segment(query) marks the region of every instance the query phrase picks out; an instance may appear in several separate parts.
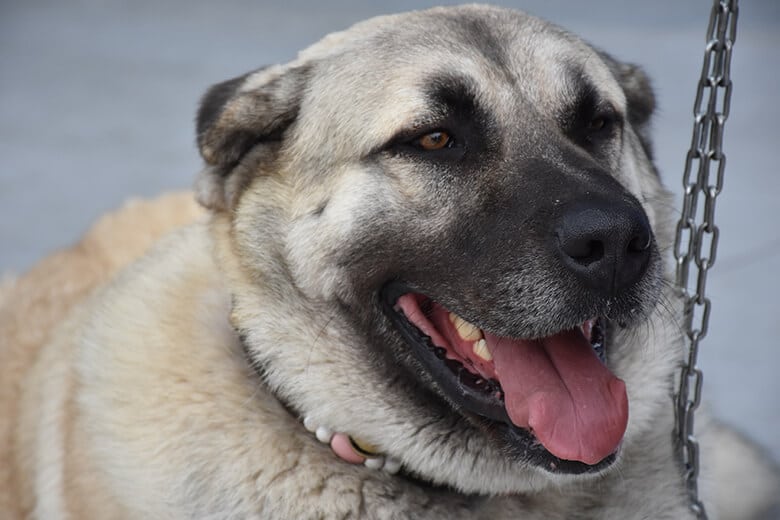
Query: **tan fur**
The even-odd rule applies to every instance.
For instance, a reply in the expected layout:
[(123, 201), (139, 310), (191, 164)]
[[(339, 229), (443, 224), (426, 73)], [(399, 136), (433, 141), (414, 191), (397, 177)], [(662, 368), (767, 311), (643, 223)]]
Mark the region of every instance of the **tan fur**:
[[(103, 217), (89, 230), (77, 245), (47, 257), (22, 276), (6, 280), (0, 290), (0, 408), (0, 517), (20, 518), (28, 514), (32, 499), (30, 483), (20, 476), (32, 472), (29, 467), (22, 470), (15, 459), (20, 439), (12, 434), (15, 426), (24, 439), (32, 434), (36, 427), (25, 428), (17, 423), (19, 398), (23, 388), (33, 386), (52, 378), (55, 360), (42, 359), (40, 349), (51, 337), (53, 329), (94, 289), (116, 274), (120, 269), (139, 257), (163, 234), (198, 217), (202, 212), (189, 192), (168, 195), (149, 201), (130, 201), (119, 210)], [(36, 364), (40, 379), (30, 374)]]
[[(217, 249), (205, 223), (183, 229), (159, 243), (148, 257), (130, 267), (119, 279), (82, 304), (40, 353), (31, 370), (26, 373), (12, 460), (15, 481), (25, 484), (6, 497), (17, 517), (54, 518), (191, 518), (204, 509), (224, 518), (243, 518), (258, 506), (264, 518), (338, 518), (363, 509), (366, 518), (409, 518), (417, 510), (425, 517), (484, 518), (556, 518), (554, 510), (564, 511), (579, 500), (586, 505), (588, 497), (549, 491), (530, 501), (499, 497), (475, 507), (457, 493), (426, 490), (383, 473), (334, 461), (332, 453), (316, 441), (258, 382), (247, 365), (227, 316), (230, 305), (223, 276), (208, 251)], [(669, 481), (654, 491), (668, 495), (676, 486)], [(650, 502), (631, 506), (653, 511), (658, 507)], [(211, 226), (226, 231), (225, 222), (217, 220)], [(544, 513), (536, 512), (535, 502), (544, 502)], [(362, 504), (366, 495), (376, 495), (370, 504)], [(129, 293), (122, 290), (128, 283), (137, 289)], [(619, 496), (620, 485), (611, 491)]]
[[(432, 518), (458, 511), (458, 495), (425, 494), (407, 484), (358, 467), (333, 462), (332, 454), (314, 441), (265, 389), (256, 385), (226, 319), (228, 305), (219, 270), (202, 250), (216, 249), (204, 224), (181, 230), (158, 246), (151, 257), (134, 266), (119, 282), (136, 284), (138, 291), (124, 296), (111, 287), (103, 289), (98, 301), (110, 301), (112, 305), (78, 304), (109, 277), (142, 254), (159, 235), (200, 215), (187, 193), (147, 202), (136, 202), (102, 218), (77, 246), (46, 259), (22, 277), (3, 287), (3, 413), (3, 418), (18, 417), (19, 422), (3, 421), (2, 518), (175, 518), (174, 506), (186, 511), (225, 500), (224, 510), (230, 511), (230, 500), (268, 501), (267, 518), (305, 518), (309, 513), (308, 502), (286, 499), (310, 493), (336, 517), (360, 503), (362, 490), (386, 488), (389, 498), (402, 495)], [(559, 518), (573, 502), (586, 506), (589, 498), (574, 490), (564, 493), (550, 491), (523, 502), (500, 497), (464, 514), (464, 518)], [(131, 340), (124, 350), (120, 341), (111, 351), (98, 349), (102, 339), (88, 334), (86, 355), (74, 360), (74, 340), (85, 328), (101, 333), (100, 320), (129, 327), (109, 330), (113, 337)], [(657, 511), (652, 495), (677, 493), (679, 484), (670, 480), (661, 488), (642, 488), (647, 502), (630, 504), (631, 510)], [(635, 461), (651, 473), (660, 469), (658, 453), (672, 448), (662, 435), (656, 445), (641, 446), (648, 459)], [(119, 318), (129, 311), (142, 321), (158, 325), (144, 334), (143, 351), (133, 351), (138, 330), (132, 323)], [(603, 490), (617, 501), (639, 483), (629, 473)], [(178, 313), (170, 316), (142, 316), (147, 299)], [(195, 316), (181, 301), (205, 300), (207, 314)], [(76, 306), (77, 310), (41, 352), (52, 329)], [(382, 517), (393, 518), (394, 497), (384, 507), (372, 510)], [(303, 488), (294, 471), (305, 467), (311, 488)], [(199, 492), (216, 481), (227, 496)], [(126, 233), (121, 251), (111, 246), (115, 233)], [(185, 250), (158, 265), (176, 243)], [(109, 438), (118, 435), (128, 441), (122, 447), (111, 445)], [(20, 411), (13, 398), (20, 387), (25, 389)], [(169, 504), (173, 495), (184, 496), (193, 503)], [(77, 390), (76, 374), (91, 373)], [(227, 223), (216, 221), (211, 226), (227, 230)], [(136, 397), (130, 403), (125, 396), (128, 387)], [(171, 482), (180, 481), (181, 490), (170, 489)], [(726, 477), (730, 470), (719, 468), (718, 476)], [(763, 487), (773, 476), (764, 473)], [(528, 510), (543, 509), (542, 517)], [(29, 327), (30, 319), (36, 319), (37, 327)], [(727, 506), (745, 503), (734, 499)], [(130, 482), (144, 483), (142, 490)], [(219, 460), (218, 468), (208, 462)]]
[[(502, 226), (516, 230), (533, 223), (515, 222), (516, 194), (537, 181), (533, 164), (513, 154), (516, 149), (547, 163), (542, 173), (567, 179), (594, 170), (643, 203), (661, 250), (670, 249), (669, 198), (656, 176), (642, 140), (648, 115), (629, 112), (638, 103), (649, 111), (654, 101), (640, 72), (629, 67), (614, 76), (614, 64), (571, 35), (524, 14), (478, 5), (374, 19), (315, 44), (292, 63), (225, 82), (209, 90), (198, 117), (198, 145), (207, 164), (195, 189), (211, 216), (202, 218), (187, 194), (132, 205), (101, 220), (76, 247), (48, 258), (25, 275), (0, 286), (0, 514), (4, 518), (176, 518), (290, 518), (602, 520), (691, 518), (671, 437), (674, 420), (671, 395), (683, 354), (680, 329), (672, 314), (679, 303), (668, 285), (659, 303), (638, 298), (630, 310), (643, 318), (617, 331), (606, 365), (626, 383), (630, 406), (629, 423), (613, 467), (581, 475), (550, 471), (532, 459), (509, 455), (489, 422), (452, 406), (412, 369), (401, 368), (409, 348), (381, 312), (377, 298), (400, 261), (431, 262), (436, 270), (469, 266), (468, 289), (486, 282), (515, 289), (501, 302), (527, 305), (524, 315), (491, 303), (490, 294), (457, 292), (452, 301), (486, 320), (496, 315), (523, 339), (555, 334), (583, 323), (558, 316), (578, 286), (556, 284), (545, 269), (495, 269), (495, 258), (533, 263), (533, 236), (506, 234), (508, 242), (463, 259), (429, 250), (457, 242), (473, 221), (472, 243)], [(449, 171), (433, 160), (411, 160), (403, 153), (385, 152), (391, 135), (441, 118), (424, 89), (431, 73), (470, 78), (478, 104), (491, 114), (498, 145), (467, 171), (440, 181)], [(566, 80), (564, 63), (576, 63), (627, 120), (619, 141), (612, 137), (601, 151), (609, 157), (599, 163), (562, 135), (555, 111), (570, 101), (576, 77)], [(703, 448), (743, 454), (743, 459), (712, 457), (714, 485), (738, 489), (724, 515), (751, 514), (771, 500), (766, 489), (777, 483), (771, 467), (761, 467), (762, 489), (750, 489), (729, 477), (760, 461), (747, 444), (716, 427)], [(408, 475), (399, 476), (344, 462), (303, 427), (303, 416), (355, 436), (400, 461)], [(516, 331), (522, 326), (546, 326), (551, 330), (532, 337)], [(529, 207), (558, 195), (530, 191)], [(401, 43), (399, 50), (372, 36), (378, 32)], [(493, 55), (495, 41), (507, 47), (504, 61)], [(481, 41), (486, 23), (497, 26), (490, 39)], [(414, 44), (428, 36), (442, 39), (433, 46)], [(490, 210), (505, 218), (481, 221)]]

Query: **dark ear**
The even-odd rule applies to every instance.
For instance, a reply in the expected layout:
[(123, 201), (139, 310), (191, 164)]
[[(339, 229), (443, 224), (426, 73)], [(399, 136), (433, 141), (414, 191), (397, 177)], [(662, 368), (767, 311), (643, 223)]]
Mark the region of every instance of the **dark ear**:
[(241, 163), (251, 151), (253, 157), (262, 162), (265, 154), (268, 161), (273, 159), (286, 130), (297, 118), (305, 82), (306, 70), (302, 67), (288, 67), (276, 66), (252, 72), (212, 86), (202, 98), (196, 121), (198, 147), (206, 165), (196, 185), (197, 195), (202, 204), (213, 209), (226, 209), (232, 206), (240, 191), (250, 181), (251, 169)]
[(627, 99), (628, 121), (638, 133), (648, 157), (652, 157), (652, 144), (650, 138), (649, 123), (656, 106), (655, 98), (649, 77), (638, 65), (620, 62), (604, 52), (598, 52), (621, 86)]

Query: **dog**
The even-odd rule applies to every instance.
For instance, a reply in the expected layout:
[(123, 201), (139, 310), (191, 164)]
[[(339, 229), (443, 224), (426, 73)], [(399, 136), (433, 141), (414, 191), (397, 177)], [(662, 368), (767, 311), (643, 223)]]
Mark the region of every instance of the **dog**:
[[(671, 249), (671, 200), (654, 168), (648, 127), (655, 103), (648, 79), (640, 68), (619, 62), (564, 30), (521, 12), (485, 6), (461, 6), (375, 18), (324, 38), (287, 64), (260, 69), (211, 87), (202, 100), (197, 119), (197, 142), (205, 164), (194, 190), (208, 217), (188, 207), (174, 219), (135, 213), (127, 234), (148, 237), (92, 276), (82, 279), (95, 251), (70, 251), (52, 291), (36, 270), (3, 288), (4, 424), (2, 505), (10, 518), (371, 518), (692, 519), (674, 439), (673, 392), (684, 354), (678, 300), (667, 277), (663, 253)], [(699, 487), (713, 518), (756, 518), (771, 507), (778, 484), (775, 468), (754, 445), (701, 413), (702, 473)], [(22, 342), (25, 323), (43, 332)], [(72, 278), (81, 280), (74, 294), (61, 288)], [(150, 204), (164, 213), (169, 199)]]

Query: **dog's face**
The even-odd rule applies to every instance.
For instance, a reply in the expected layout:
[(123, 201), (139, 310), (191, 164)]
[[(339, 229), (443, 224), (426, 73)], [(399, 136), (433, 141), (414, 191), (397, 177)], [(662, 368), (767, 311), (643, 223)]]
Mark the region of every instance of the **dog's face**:
[(660, 293), (662, 271), (653, 203), (665, 198), (649, 160), (645, 126), (654, 104), (644, 76), (635, 68), (618, 63), (557, 28), (518, 12), (470, 5), (374, 19), (323, 39), (288, 65), (264, 69), (213, 87), (204, 99), (198, 120), (199, 144), (207, 166), (198, 184), (201, 200), (216, 211), (234, 299), (233, 323), (243, 336), (248, 353), (278, 397), (300, 415), (361, 438), (400, 459), (411, 474), (469, 492), (492, 493), (529, 490), (553, 479), (565, 480), (606, 471), (620, 459), (621, 444), (645, 427), (664, 395), (666, 380), (639, 395), (640, 378), (663, 378), (667, 366), (639, 367), (643, 348), (634, 341), (653, 315)]

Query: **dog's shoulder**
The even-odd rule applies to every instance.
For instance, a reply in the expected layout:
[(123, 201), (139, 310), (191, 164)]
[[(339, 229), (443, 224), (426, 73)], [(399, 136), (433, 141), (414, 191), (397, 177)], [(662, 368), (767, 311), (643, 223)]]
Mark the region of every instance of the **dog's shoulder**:
[[(33, 508), (32, 490), (20, 487), (26, 480), (21, 474), (30, 475), (37, 471), (36, 466), (49, 467), (48, 474), (54, 476), (54, 466), (41, 461), (42, 455), (34, 456), (36, 438), (45, 445), (47, 439), (38, 427), (45, 422), (35, 400), (46, 401), (49, 395), (63, 397), (49, 400), (47, 409), (57, 412), (61, 418), (67, 417), (67, 410), (57, 410), (56, 404), (70, 397), (66, 389), (70, 376), (63, 378), (55, 377), (61, 372), (70, 370), (60, 366), (69, 356), (66, 346), (71, 344), (68, 334), (78, 330), (79, 316), (89, 315), (90, 294), (108, 282), (119, 272), (142, 255), (164, 234), (202, 216), (204, 212), (195, 202), (191, 192), (169, 194), (146, 200), (131, 200), (118, 209), (102, 216), (75, 245), (52, 254), (18, 277), (5, 277), (0, 297), (0, 510), (12, 516)], [(55, 393), (45, 394), (44, 385)]]

